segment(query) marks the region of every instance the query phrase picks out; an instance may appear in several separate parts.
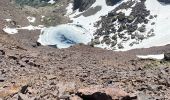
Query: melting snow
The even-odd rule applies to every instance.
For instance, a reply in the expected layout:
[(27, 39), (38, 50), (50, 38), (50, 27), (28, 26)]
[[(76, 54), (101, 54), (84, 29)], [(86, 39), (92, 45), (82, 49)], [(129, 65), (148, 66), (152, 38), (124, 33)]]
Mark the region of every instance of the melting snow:
[(129, 16), (131, 14), (132, 10), (132, 8), (128, 8), (130, 9), (122, 9), (117, 11), (118, 14), (120, 12), (125, 13), (125, 16)]
[(11, 19), (5, 19), (5, 21), (9, 22), (13, 20)]
[(18, 30), (30, 30), (28, 31), (35, 30), (41, 30), (45, 27), (43, 25), (35, 26), (29, 25), (29, 26), (17, 28), (12, 28), (5, 26), (7, 27), (3, 28), (3, 31), (9, 34), (14, 34), (18, 33)]
[(55, 2), (55, 0), (51, 0), (47, 3), (54, 4)]
[(36, 26), (30, 25), (28, 26), (19, 28), (15, 28), (21, 30), (21, 29), (26, 30), (31, 30), (29, 31), (34, 30), (40, 30), (44, 28), (44, 26), (42, 25)]
[(18, 30), (14, 28), (10, 28), (6, 26), (7, 27), (3, 28), (3, 31), (9, 34), (14, 34), (18, 33)]
[(64, 25), (60, 25), (55, 27), (44, 28), (41, 33), (39, 37), (38, 42), (42, 44), (43, 45), (56, 45), (58, 49), (59, 48), (67, 48), (73, 45), (80, 43), (88, 44), (91, 40), (92, 37), (91, 36), (88, 31), (80, 26), (74, 25), (68, 24), (70, 25), (65, 24)]
[(30, 23), (34, 23), (36, 19), (37, 18), (33, 17), (28, 16), (27, 18)]
[(156, 59), (160, 60), (164, 59), (164, 54), (158, 54), (154, 55), (137, 55), (138, 58), (145, 59)]

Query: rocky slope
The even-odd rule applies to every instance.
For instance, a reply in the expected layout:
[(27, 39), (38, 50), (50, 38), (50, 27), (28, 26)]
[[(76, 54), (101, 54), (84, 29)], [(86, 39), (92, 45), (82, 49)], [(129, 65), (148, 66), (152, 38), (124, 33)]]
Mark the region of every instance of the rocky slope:
[[(69, 2), (62, 0), (57, 4), (35, 9), (31, 7), (18, 8), (15, 4), (11, 3), (10, 0), (0, 0), (0, 99), (5, 100), (76, 100), (101, 100), (101, 98), (104, 100), (154, 100), (169, 100), (170, 94), (170, 70), (169, 53), (165, 55), (165, 60), (141, 59), (136, 57), (136, 55), (158, 54), (162, 54), (170, 51), (170, 45), (145, 49), (137, 49), (124, 52), (116, 52), (79, 44), (66, 49), (59, 49), (48, 46), (42, 46), (36, 42), (40, 33), (39, 30), (35, 30), (31, 31), (27, 30), (19, 30), (17, 34), (10, 35), (4, 32), (3, 28), (7, 25), (14, 27), (26, 26), (31, 24), (35, 26), (45, 23), (41, 21), (41, 16), (45, 14), (45, 19), (47, 19), (48, 23), (55, 25), (68, 22), (63, 14), (67, 11), (63, 11)], [(119, 13), (114, 15), (114, 11), (101, 18), (104, 20), (97, 23), (102, 23), (109, 24), (104, 21), (111, 20), (115, 16), (119, 16)], [(148, 11), (143, 8), (143, 2), (139, 3), (139, 4), (142, 10), (139, 14), (145, 17)], [(34, 16), (36, 19), (35, 23), (28, 22), (27, 16)], [(123, 16), (123, 22), (118, 24), (127, 24), (127, 18)], [(132, 15), (139, 17), (136, 12), (139, 10), (134, 10)], [(5, 19), (12, 19), (12, 21), (8, 21)], [(103, 30), (108, 28), (102, 27)], [(55, 16), (54, 20), (51, 16)], [(115, 9), (120, 9), (119, 7)]]

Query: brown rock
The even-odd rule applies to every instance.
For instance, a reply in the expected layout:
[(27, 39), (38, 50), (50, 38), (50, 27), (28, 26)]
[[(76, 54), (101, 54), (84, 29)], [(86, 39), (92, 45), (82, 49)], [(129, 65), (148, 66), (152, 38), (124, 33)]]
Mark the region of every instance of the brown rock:
[[(88, 88), (80, 89), (77, 91), (83, 95), (90, 96), (91, 95), (92, 96), (96, 96), (101, 98), (101, 97), (106, 99), (109, 100), (110, 100), (109, 97), (111, 97), (113, 99), (119, 99), (120, 97), (124, 97), (129, 96), (127, 95), (129, 94), (124, 91), (118, 88), (113, 87), (109, 87), (103, 88), (99, 86), (94, 86), (96, 87)], [(97, 98), (96, 100), (98, 100)]]

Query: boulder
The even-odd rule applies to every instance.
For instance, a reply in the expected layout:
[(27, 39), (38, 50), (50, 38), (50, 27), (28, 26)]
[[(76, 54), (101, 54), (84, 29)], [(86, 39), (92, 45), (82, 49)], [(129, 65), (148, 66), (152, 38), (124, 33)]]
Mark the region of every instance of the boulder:
[(117, 40), (117, 34), (116, 34), (112, 36), (112, 40)]
[(143, 25), (137, 29), (139, 30), (137, 31), (141, 32), (145, 32), (146, 31), (146, 27), (147, 26)]
[[(119, 99), (124, 100), (131, 100), (131, 97), (130, 98), (129, 94), (122, 90), (118, 88), (112, 87), (106, 87), (104, 88), (99, 86), (96, 86), (92, 87), (88, 88), (88, 87), (83, 89), (79, 89), (77, 95), (83, 99), (84, 100), (121, 100)], [(126, 99), (124, 98), (129, 97), (130, 99)], [(79, 99), (74, 99), (77, 100)]]
[(123, 21), (126, 19), (125, 13), (120, 12), (119, 14), (118, 12), (118, 21), (122, 22)]
[(111, 47), (112, 47), (116, 46), (117, 42), (116, 40), (111, 42)]
[(164, 53), (164, 58), (166, 61), (170, 61), (170, 52), (168, 53)]
[(95, 45), (100, 44), (100, 42), (99, 38), (92, 40), (93, 44)]
[(136, 18), (132, 15), (131, 15), (127, 17), (127, 22), (129, 23), (134, 22), (132, 21)]
[(102, 43), (105, 43), (109, 45), (111, 42), (111, 41), (110, 37), (106, 35), (106, 36), (103, 37)]
[(133, 32), (136, 31), (138, 27), (137, 24), (130, 24), (132, 25), (127, 25), (127, 29), (129, 32)]

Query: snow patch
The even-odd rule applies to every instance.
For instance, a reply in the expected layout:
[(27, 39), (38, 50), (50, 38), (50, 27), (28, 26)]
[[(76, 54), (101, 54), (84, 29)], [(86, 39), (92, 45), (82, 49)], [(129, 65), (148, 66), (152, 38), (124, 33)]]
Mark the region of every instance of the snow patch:
[(15, 28), (10, 28), (6, 26), (7, 27), (3, 28), (3, 31), (9, 34), (14, 34), (18, 33), (18, 30)]
[(51, 0), (47, 3), (52, 4), (53, 4), (57, 1), (54, 0)]
[(81, 43), (88, 44), (91, 40), (92, 37), (87, 30), (80, 26), (69, 24), (63, 24), (65, 25), (61, 25), (54, 27), (45, 28), (42, 30), (38, 40), (38, 42), (42, 44), (43, 45), (56, 45), (57, 48), (67, 48), (76, 44)]
[(28, 26), (16, 28), (11, 28), (7, 26), (4, 28), (3, 27), (3, 31), (9, 34), (14, 34), (18, 33), (19, 30), (30, 30), (28, 31), (35, 30), (41, 30), (45, 28), (43, 25), (33, 26), (34, 25), (30, 25)]
[(132, 8), (128, 8), (130, 9), (122, 9), (117, 11), (116, 13), (121, 13), (119, 12), (125, 13), (125, 16), (129, 16), (131, 14), (132, 10)]
[(30, 23), (34, 23), (36, 19), (37, 18), (33, 17), (28, 16), (27, 18)]
[(138, 58), (143, 59), (156, 59), (160, 60), (164, 59), (164, 54), (158, 54), (154, 55), (137, 55)]
[(11, 19), (5, 19), (5, 21), (9, 22), (13, 20)]
[(37, 26), (29, 25), (29, 26), (18, 28), (15, 29), (24, 30), (30, 30), (28, 31), (35, 30), (40, 30), (44, 28), (44, 26), (42, 25)]

